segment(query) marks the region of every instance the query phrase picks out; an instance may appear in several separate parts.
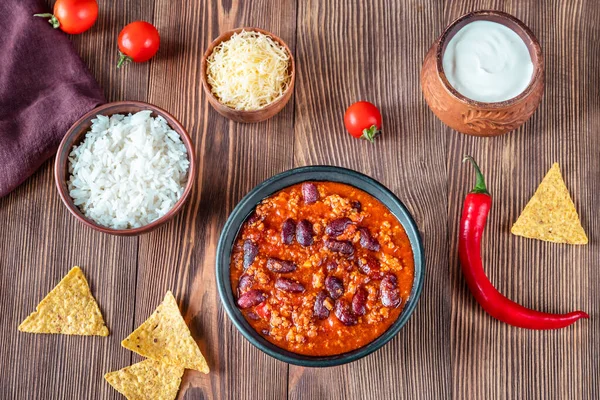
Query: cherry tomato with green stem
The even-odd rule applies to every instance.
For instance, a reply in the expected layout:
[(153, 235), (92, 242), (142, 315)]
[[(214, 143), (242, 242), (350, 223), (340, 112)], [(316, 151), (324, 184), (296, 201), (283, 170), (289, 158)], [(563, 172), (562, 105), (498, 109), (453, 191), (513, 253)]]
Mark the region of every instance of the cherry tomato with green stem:
[(37, 17), (49, 18), (48, 22), (56, 29), (60, 28), (63, 31), (69, 34), (79, 34), (86, 31), (92, 27), (97, 20), (98, 12), (98, 5), (96, 0), (57, 0), (53, 9), (53, 14), (47, 13), (33, 15)]
[(370, 102), (360, 101), (351, 105), (346, 111), (344, 118), (345, 127), (353, 137), (360, 138), (374, 142), (374, 138), (380, 134), (381, 134), (382, 120), (381, 114), (378, 108)]
[(125, 26), (120, 33), (118, 37), (118, 45), (120, 52), (120, 57), (117, 68), (120, 68), (124, 63), (135, 62), (139, 63), (147, 61), (155, 55), (159, 49), (160, 39), (158, 31), (152, 24), (144, 21), (135, 21)]

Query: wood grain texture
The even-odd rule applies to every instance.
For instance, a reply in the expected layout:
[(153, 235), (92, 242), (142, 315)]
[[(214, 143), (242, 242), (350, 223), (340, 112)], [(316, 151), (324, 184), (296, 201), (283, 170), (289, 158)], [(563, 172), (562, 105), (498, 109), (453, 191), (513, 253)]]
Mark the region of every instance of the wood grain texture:
[[(600, 69), (597, 62), (598, 46), (590, 36), (598, 36), (598, 29), (589, 27), (585, 21), (599, 17), (597, 3), (583, 1), (544, 3), (536, 1), (494, 1), (483, 6), (508, 12), (523, 20), (533, 31), (541, 43), (546, 62), (546, 91), (541, 106), (528, 123), (514, 133), (494, 139), (486, 139), (455, 135), (448, 129), (447, 165), (448, 173), (448, 210), (451, 242), (450, 267), (452, 286), (452, 351), (453, 395), (458, 398), (495, 398), (504, 399), (545, 398), (594, 399), (600, 397), (598, 381), (598, 354), (599, 304), (593, 290), (598, 281), (600, 263), (598, 239), (598, 205), (599, 177), (598, 96), (588, 93), (588, 85), (597, 86)], [(457, 224), (464, 196), (474, 183), (473, 170), (460, 164), (463, 154), (472, 154), (480, 163), (494, 200), (483, 242), (485, 266), (491, 280), (502, 293), (514, 300), (532, 308), (560, 313), (583, 309), (591, 315), (590, 321), (582, 321), (567, 329), (549, 332), (536, 332), (513, 328), (489, 318), (471, 297), (461, 276), (456, 251)], [(586, 246), (559, 245), (517, 237), (508, 232), (553, 162), (558, 161), (591, 242)], [(453, 1), (446, 4), (446, 23), (482, 3)]]
[[(200, 169), (193, 195), (181, 213), (165, 227), (139, 238), (115, 238), (81, 227), (60, 202), (52, 177), (52, 160), (8, 197), (0, 199), (0, 365), (0, 399), (117, 399), (122, 397), (102, 380), (102, 375), (141, 359), (120, 346), (120, 341), (148, 317), (169, 289), (173, 290), (187, 323), (210, 364), (210, 375), (186, 371), (179, 395), (180, 399), (566, 399), (600, 399), (600, 271), (600, 223), (597, 207), (600, 202), (600, 99), (598, 88), (600, 81), (600, 5), (594, 0), (557, 1), (441, 0), (386, 1), (382, 0), (219, 0), (100, 0), (100, 17), (93, 30), (71, 39), (110, 100), (145, 100), (169, 111), (187, 128), (195, 143)], [(376, 353), (348, 365), (325, 369), (300, 368), (276, 361), (253, 347), (232, 326), (219, 302), (214, 275), (215, 248), (225, 219), (242, 196), (263, 180), (292, 166), (330, 164), (351, 168), (374, 177), (395, 192), (414, 215), (424, 240), (427, 272), (423, 294), (412, 318), (395, 339)], [(546, 59), (547, 91), (539, 109), (520, 130), (498, 138), (470, 138), (447, 129), (428, 109), (419, 88), (420, 67), (428, 47), (451, 20), (468, 11), (483, 8), (501, 9), (523, 20), (540, 39)], [(229, 122), (210, 108), (200, 85), (200, 57), (206, 47), (221, 31), (247, 25), (271, 30), (288, 43), (297, 60), (296, 94), (280, 114), (265, 123), (246, 125)], [(557, 332), (531, 332), (510, 327), (489, 318), (473, 300), (464, 283), (456, 255), (458, 224), (463, 198), (473, 184), (472, 170), (460, 162), (464, 153), (477, 157), (495, 199), (483, 242), (486, 268), (493, 283), (507, 296), (526, 305), (557, 313), (583, 308), (592, 318)], [(107, 338), (86, 338), (18, 333), (17, 326), (74, 264), (82, 266), (112, 334)], [(554, 161), (559, 162), (591, 243), (582, 247), (550, 244), (512, 236), (509, 229)], [(161, 51), (153, 61), (116, 70), (116, 37), (124, 24), (139, 19), (154, 23), (161, 33)], [(385, 133), (375, 145), (353, 139), (343, 131), (342, 117), (347, 105), (362, 98), (381, 106)]]

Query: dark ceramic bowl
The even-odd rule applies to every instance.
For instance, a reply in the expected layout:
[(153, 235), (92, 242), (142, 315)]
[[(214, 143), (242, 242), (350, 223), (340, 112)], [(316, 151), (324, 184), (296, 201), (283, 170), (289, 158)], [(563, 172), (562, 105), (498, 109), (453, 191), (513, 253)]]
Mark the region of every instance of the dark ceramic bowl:
[[(197, 175), (197, 169), (193, 144), (184, 127), (170, 114), (158, 107), (147, 103), (134, 101), (123, 101), (119, 102), (109, 103), (97, 107), (86, 114), (73, 124), (63, 139), (56, 154), (54, 170), (55, 181), (60, 197), (67, 208), (82, 224), (101, 232), (121, 236), (133, 236), (147, 233), (159, 227), (174, 217), (182, 208), (190, 194)], [(124, 114), (135, 113), (144, 110), (150, 110), (153, 117), (162, 116), (171, 128), (179, 134), (186, 148), (190, 163), (188, 171), (188, 179), (181, 197), (169, 211), (160, 218), (146, 225), (137, 228), (125, 229), (115, 229), (103, 226), (86, 217), (74, 203), (69, 193), (67, 182), (70, 175), (68, 169), (68, 157), (74, 145), (79, 144), (84, 138), (96, 116), (101, 115), (110, 116), (114, 114)]]
[[(329, 166), (310, 166), (289, 170), (264, 181), (247, 194), (235, 208), (228, 219), (221, 233), (216, 256), (216, 275), (219, 293), (223, 305), (230, 319), (243, 336), (262, 351), (279, 360), (293, 364), (314, 367), (328, 367), (348, 363), (361, 358), (379, 349), (393, 338), (405, 324), (414, 310), (422, 289), (425, 271), (422, 241), (416, 225), (410, 213), (400, 200), (388, 189), (378, 182), (367, 176), (352, 170)], [(331, 356), (309, 356), (297, 354), (283, 349), (267, 341), (250, 326), (236, 305), (236, 299), (230, 285), (230, 259), (232, 248), (243, 223), (261, 200), (287, 187), (305, 181), (329, 181), (342, 183), (353, 186), (366, 192), (375, 197), (389, 209), (404, 227), (412, 246), (415, 272), (413, 286), (409, 297), (400, 316), (384, 334), (365, 346), (347, 353)]]

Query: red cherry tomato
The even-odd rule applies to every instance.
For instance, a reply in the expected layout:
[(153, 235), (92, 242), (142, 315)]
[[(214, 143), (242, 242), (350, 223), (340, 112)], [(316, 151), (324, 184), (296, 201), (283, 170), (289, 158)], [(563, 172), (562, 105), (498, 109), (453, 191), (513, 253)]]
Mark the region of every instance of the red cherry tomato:
[(132, 61), (137, 62), (143, 62), (147, 61), (155, 55), (159, 49), (160, 39), (157, 29), (149, 23), (144, 21), (136, 21), (125, 26), (118, 36), (118, 45), (121, 55), (119, 62), (117, 67)]
[(98, 15), (98, 5), (96, 0), (57, 0), (54, 6), (53, 14), (34, 14), (34, 16), (49, 18), (48, 22), (55, 28), (59, 28), (63, 31), (70, 34), (79, 34), (91, 28), (94, 24)]
[(344, 118), (345, 127), (353, 137), (365, 139), (373, 142), (375, 137), (381, 133), (382, 121), (381, 113), (376, 106), (371, 103), (364, 101), (360, 101), (351, 105), (346, 111)]

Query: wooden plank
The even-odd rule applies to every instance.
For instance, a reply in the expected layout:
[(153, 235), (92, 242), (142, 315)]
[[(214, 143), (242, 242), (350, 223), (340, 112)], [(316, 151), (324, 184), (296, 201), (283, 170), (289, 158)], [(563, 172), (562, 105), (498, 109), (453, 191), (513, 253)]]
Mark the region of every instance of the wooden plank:
[[(0, 329), (4, 342), (0, 349), (0, 362), (3, 372), (0, 388), (3, 398), (25, 399), (84, 399), (117, 399), (120, 395), (104, 382), (102, 377), (105, 372), (123, 367), (129, 363), (130, 354), (120, 346), (121, 339), (130, 332), (133, 320), (135, 276), (137, 259), (138, 238), (118, 238), (101, 234), (84, 227), (73, 218), (62, 204), (55, 188), (52, 172), (54, 160), (51, 160), (14, 192), (0, 200), (0, 255), (0, 301), (2, 314)], [(96, 25), (84, 35), (72, 37), (75, 47), (103, 88), (109, 102), (124, 98), (141, 100), (146, 97), (149, 67), (142, 65), (122, 71), (116, 71), (116, 36), (127, 20), (148, 18), (152, 12), (141, 4), (129, 3), (114, 0), (105, 2)], [(72, 337), (61, 335), (36, 335), (17, 332), (17, 326), (74, 265), (81, 266), (104, 315), (110, 334), (108, 338), (92, 337)]]
[[(427, 273), (422, 297), (413, 316), (397, 337), (377, 352), (357, 362), (336, 368), (318, 369), (290, 367), (289, 392), (292, 399), (353, 398), (420, 398), (427, 399), (450, 397), (450, 347), (447, 339), (450, 326), (449, 291), (447, 264), (446, 188), (444, 159), (446, 137), (439, 122), (429, 113), (420, 92), (419, 79), (420, 63), (441, 26), (440, 14), (442, 10), (435, 4), (425, 6), (410, 2), (362, 1), (316, 1), (299, 2), (297, 52), (299, 64), (296, 94), (295, 165), (316, 164), (332, 164), (351, 168), (370, 175), (387, 186), (403, 200), (414, 216), (423, 236), (426, 253)], [(384, 135), (374, 144), (354, 139), (343, 128), (343, 112), (351, 103), (364, 99), (369, 100), (380, 106), (383, 114)]]
[(295, 0), (284, 1), (274, 7), (268, 1), (210, 2), (157, 0), (153, 21), (166, 40), (162, 43), (160, 56), (151, 66), (149, 101), (172, 112), (187, 128), (195, 143), (199, 168), (199, 175), (193, 195), (181, 214), (166, 227), (140, 239), (135, 318), (137, 324), (141, 323), (159, 302), (167, 289), (172, 289), (178, 299), (183, 314), (208, 361), (211, 371), (210, 376), (187, 370), (178, 397), (191, 399), (204, 398), (264, 398), (279, 399), (286, 395), (287, 366), (265, 355), (246, 341), (230, 322), (220, 304), (216, 286), (214, 265), (216, 248), (221, 228), (230, 212), (245, 193), (266, 178), (291, 167), (293, 138), (293, 100), (279, 115), (265, 123), (248, 125), (233, 123), (217, 114), (209, 105), (202, 91), (200, 76), (201, 57), (209, 43), (222, 32), (240, 26), (257, 26), (273, 32), (285, 40), (293, 51), (295, 47)]
[[(600, 53), (599, 9), (593, 0), (568, 2), (476, 0), (424, 0), (411, 2), (286, 0), (282, 5), (266, 1), (102, 0), (99, 21), (90, 31), (71, 40), (111, 101), (126, 99), (148, 101), (169, 110), (187, 127), (195, 141), (201, 171), (193, 196), (181, 214), (165, 227), (140, 239), (105, 236), (78, 225), (62, 205), (54, 187), (51, 160), (11, 195), (0, 199), (0, 331), (4, 341), (0, 349), (0, 397), (10, 399), (117, 399), (122, 397), (102, 380), (103, 374), (141, 359), (121, 347), (119, 342), (149, 315), (169, 288), (175, 293), (183, 313), (211, 366), (211, 375), (186, 371), (179, 398), (302, 398), (507, 398), (600, 398), (600, 322), (596, 288), (600, 287), (598, 231), (600, 223), (595, 205), (600, 203), (600, 192), (598, 60)], [(237, 332), (221, 309), (214, 278), (216, 242), (228, 213), (248, 190), (269, 176), (297, 165), (330, 164), (352, 168), (372, 176), (393, 190), (413, 212), (425, 241), (427, 272), (422, 298), (411, 320), (393, 341), (371, 356), (346, 366), (324, 369), (289, 367), (257, 351)], [(539, 37), (546, 57), (547, 79), (545, 99), (533, 118), (520, 130), (496, 139), (470, 138), (447, 129), (428, 110), (420, 92), (418, 71), (427, 49), (448, 22), (466, 11), (483, 8), (502, 9), (524, 20)], [(298, 73), (295, 97), (280, 115), (264, 124), (244, 125), (229, 122), (211, 110), (200, 87), (200, 57), (209, 42), (223, 30), (252, 24), (279, 34), (296, 53)], [(506, 295), (528, 306), (559, 313), (582, 308), (593, 317), (568, 329), (552, 332), (532, 332), (511, 328), (488, 317), (473, 300), (462, 280), (456, 255), (458, 221), (464, 196), (473, 184), (472, 171), (459, 162), (465, 152), (474, 155), (482, 165), (495, 200), (483, 243), (486, 268), (493, 283)], [(57, 282), (77, 263), (84, 269), (110, 329), (108, 339), (17, 333), (17, 326)], [(512, 237), (508, 231), (553, 161), (559, 161), (591, 242), (587, 247), (571, 247)], [(116, 36), (124, 25), (139, 18), (157, 24), (162, 36), (161, 51), (154, 61), (117, 70)], [(383, 110), (385, 134), (374, 146), (350, 138), (343, 130), (342, 115), (349, 103), (364, 98), (378, 104)]]
[[(598, 150), (600, 145), (597, 129), (599, 123), (597, 87), (600, 68), (598, 64), (598, 30), (590, 22), (599, 18), (597, 5), (592, 6), (592, 2), (469, 2), (449, 1), (447, 5), (447, 22), (469, 10), (488, 6), (509, 12), (525, 22), (540, 40), (546, 60), (546, 93), (541, 105), (530, 121), (517, 131), (501, 137), (487, 139), (469, 137), (445, 130), (450, 139), (447, 153), (449, 180), (448, 189), (450, 237), (451, 241), (450, 264), (452, 287), (452, 393), (458, 398), (496, 398), (500, 399), (553, 398), (587, 399), (600, 397), (598, 378), (599, 306), (593, 293), (598, 284), (599, 257), (597, 204), (600, 187)], [(590, 313), (592, 319), (559, 331), (539, 332), (517, 329), (498, 322), (486, 315), (469, 294), (460, 273), (456, 252), (459, 217), (464, 196), (474, 183), (471, 169), (460, 164), (463, 153), (475, 156), (486, 175), (494, 201), (483, 243), (485, 266), (492, 282), (508, 297), (529, 307), (552, 312), (568, 312), (579, 308)], [(554, 161), (558, 161), (591, 242), (586, 246), (559, 245), (516, 237), (510, 234), (510, 228)]]

